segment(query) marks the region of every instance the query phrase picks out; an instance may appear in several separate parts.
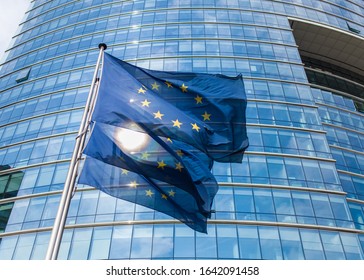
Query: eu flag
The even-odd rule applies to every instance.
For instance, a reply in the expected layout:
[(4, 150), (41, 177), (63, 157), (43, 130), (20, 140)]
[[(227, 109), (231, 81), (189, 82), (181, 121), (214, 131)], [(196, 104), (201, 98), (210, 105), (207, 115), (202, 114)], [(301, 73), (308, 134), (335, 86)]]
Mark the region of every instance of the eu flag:
[(87, 156), (78, 182), (93, 186), (113, 196), (139, 204), (164, 213), (179, 220), (197, 231), (206, 232), (206, 220), (210, 218), (213, 201), (219, 186), (211, 172), (213, 161), (228, 162), (241, 162), (244, 152), (248, 145), (245, 121), (246, 99), (242, 77), (229, 77), (221, 75), (152, 71), (136, 67), (105, 53), (98, 95), (92, 117), (91, 134), (84, 152)]
[(98, 98), (94, 111), (92, 120), (121, 127), (126, 122), (132, 121), (143, 126), (157, 135), (186, 143), (200, 150), (216, 161), (225, 162), (241, 162), (244, 151), (248, 145), (245, 114), (246, 108), (246, 98), (243, 81), (241, 75), (234, 77), (229, 77), (221, 75), (156, 71), (139, 68), (118, 59), (108, 54), (105, 54), (102, 73), (102, 77), (99, 89)]

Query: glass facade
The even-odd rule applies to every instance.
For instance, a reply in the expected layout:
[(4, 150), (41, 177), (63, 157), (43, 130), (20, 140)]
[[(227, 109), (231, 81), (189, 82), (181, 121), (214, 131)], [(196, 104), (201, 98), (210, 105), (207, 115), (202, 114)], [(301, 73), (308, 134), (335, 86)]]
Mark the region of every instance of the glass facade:
[(216, 73), (231, 75), (243, 74), (248, 99), (247, 112), (247, 125), (250, 144), (242, 163), (215, 163), (213, 172), (221, 186), (214, 203), (215, 212), (209, 222), (207, 235), (198, 233), (161, 213), (111, 197), (88, 186), (79, 186), (72, 200), (58, 259), (364, 259), (364, 76), (302, 53), (292, 23), (303, 21), (313, 26), (320, 25), (334, 32), (343, 33), (357, 40), (364, 40), (364, 6), (362, 1), (320, 0), (156, 0), (150, 1), (134, 0), (33, 0), (10, 48), (4, 55), (0, 71), (0, 259), (44, 259), (97, 58), (99, 42), (106, 43), (110, 54), (141, 67), (159, 70)]

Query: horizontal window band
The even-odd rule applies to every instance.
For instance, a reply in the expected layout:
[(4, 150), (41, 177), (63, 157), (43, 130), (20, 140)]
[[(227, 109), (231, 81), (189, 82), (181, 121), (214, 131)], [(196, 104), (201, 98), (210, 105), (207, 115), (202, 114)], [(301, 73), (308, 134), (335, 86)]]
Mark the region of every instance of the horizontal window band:
[(363, 113), (361, 113), (357, 111), (351, 111), (347, 109), (337, 106), (335, 106), (333, 105), (320, 102), (316, 102), (314, 103), (318, 105), (318, 107), (327, 107), (348, 113), (356, 115), (360, 117), (364, 117)]
[[(285, 227), (301, 229), (326, 230), (327, 231), (340, 232), (364, 235), (364, 230), (345, 228), (326, 226), (303, 224), (298, 224), (278, 222), (253, 221), (249, 220), (208, 220), (208, 224), (213, 225), (228, 225), (245, 226), (260, 226)], [(108, 227), (123, 226), (146, 225), (166, 225), (183, 224), (176, 220), (145, 220), (143, 221), (129, 221), (107, 222), (80, 224), (66, 225), (64, 229), (67, 230), (87, 228)], [(53, 227), (46, 227), (34, 229), (22, 230), (11, 232), (0, 233), (0, 238), (19, 235), (51, 231)]]
[[(185, 55), (165, 56), (155, 57), (151, 52), (150, 57), (142, 57), (130, 59), (125, 59), (124, 61), (132, 62), (133, 61), (140, 61), (161, 59), (180, 58), (219, 58), (232, 59), (239, 60), (276, 62), (295, 65), (303, 66), (302, 62), (268, 58), (260, 57), (245, 56), (225, 55), (211, 55), (207, 54), (199, 55)], [(138, 41), (138, 44), (145, 43), (166, 42), (170, 42), (177, 41), (175, 42), (186, 41), (206, 41), (210, 40), (217, 41), (242, 42), (264, 43), (266, 44), (286, 46), (291, 46), (289, 45), (276, 43), (268, 41), (252, 40), (242, 40), (231, 38), (206, 38), (180, 38), (158, 39), (152, 40)], [(29, 68), (49, 62), (53, 61), (59, 58), (70, 57), (68, 56), (91, 52), (96, 50), (94, 48), (90, 48), (80, 51), (76, 51), (61, 55), (55, 56), (33, 63), (27, 65), (15, 70), (8, 72), (0, 77), (0, 79)], [(117, 44), (110, 44), (108, 47), (111, 49), (119, 46), (134, 45), (138, 45), (133, 42), (127, 42), (129, 43)], [(11, 59), (5, 63), (1, 64), (0, 66), (4, 65), (23, 56), (27, 56), (32, 53), (39, 50), (35, 50), (23, 54), (17, 57)], [(57, 43), (53, 45), (60, 45)], [(43, 48), (47, 48), (47, 46)]]
[[(339, 27), (335, 25), (328, 25), (327, 23), (323, 23), (319, 22), (314, 19), (312, 20), (306, 17), (305, 18), (301, 17), (293, 16), (285, 14), (287, 16), (288, 20), (294, 21), (298, 21), (329, 29), (338, 32), (358, 38), (363, 40), (364, 38), (355, 34), (351, 33), (346, 30)], [(335, 18), (338, 18), (343, 20), (348, 23), (353, 23), (358, 25), (362, 27), (364, 27), (364, 25), (360, 23), (356, 22), (348, 17), (341, 16), (341, 15), (330, 12), (327, 12), (322, 9), (319, 9), (314, 7), (296, 3), (290, 3), (294, 6), (297, 6), (303, 8), (307, 8), (310, 10), (317, 11), (317, 12), (332, 16)], [(333, 5), (357, 15), (363, 18), (363, 15), (356, 12), (345, 7), (337, 5), (337, 4), (330, 1), (324, 0), (320, 0), (327, 3), (331, 5)], [(281, 3), (281, 1), (279, 0), (274, 0), (272, 1)]]
[[(64, 190), (59, 190), (55, 191), (52, 191), (40, 193), (31, 194), (25, 195), (9, 198), (4, 199), (0, 199), (0, 205), (14, 202), (21, 200), (25, 200), (35, 198), (43, 197), (48, 196), (61, 195), (63, 191)], [(94, 188), (91, 189), (94, 190)]]
[[(56, 77), (62, 74), (71, 73), (77, 71), (86, 70), (90, 69), (91, 70), (95, 68), (95, 65), (88, 65), (90, 66), (80, 67), (74, 68), (57, 72), (50, 74), (34, 78), (26, 81), (19, 84), (16, 84), (4, 89), (0, 90), (0, 94), (14, 88), (21, 87), (27, 84), (35, 84), (33, 83), (39, 80), (44, 80), (45, 78)], [(83, 87), (87, 85), (81, 85), (83, 86), (79, 86), (79, 87)]]
[(288, 126), (276, 125), (260, 124), (246, 123), (247, 127), (257, 127), (282, 129), (287, 130), (291, 130), (309, 132), (323, 134), (327, 134), (327, 132), (323, 130), (307, 129), (309, 128), (294, 127)]
[(329, 145), (330, 148), (337, 149), (353, 153), (361, 155), (364, 155), (364, 152), (362, 152), (348, 148), (343, 147), (335, 145)]
[[(247, 11), (241, 8), (205, 7), (169, 7), (171, 8), (149, 9), (141, 10), (137, 11), (141, 14), (164, 11), (175, 11), (186, 10), (190, 11), (199, 10), (215, 10), (222, 11), (220, 10), (229, 11)], [(135, 11), (131, 11), (118, 14), (110, 14), (105, 16), (89, 19), (75, 23), (63, 26), (53, 30), (47, 31), (40, 36), (46, 35), (50, 33), (56, 32), (63, 29), (75, 26), (82, 24), (92, 23), (96, 20), (105, 20), (114, 18), (122, 16), (133, 16)], [(36, 28), (40, 27), (45, 24), (50, 23), (55, 20), (69, 17), (70, 15), (93, 9), (104, 6), (110, 6), (110, 2), (105, 4), (98, 5), (96, 6), (92, 6), (62, 15), (40, 23), (18, 33), (12, 38), (16, 38)], [(228, 22), (215, 22), (199, 21), (195, 22), (191, 21), (189, 22), (170, 22), (173, 24), (189, 24), (212, 23), (235, 25), (241, 25), (263, 27), (267, 27), (267, 25), (254, 24), (250, 23)], [(254, 12), (265, 14), (271, 14), (283, 16), (287, 16), (285, 15), (271, 12), (267, 11), (257, 10), (248, 10)], [(151, 23), (138, 25), (138, 27), (153, 25), (159, 25), (163, 24), (166, 25), (170, 24), (168, 21), (163, 23)], [(289, 31), (293, 29), (288, 27), (270, 26), (268, 27), (276, 29), (287, 30)], [(123, 28), (128, 29), (134, 28), (131, 26)], [(29, 41), (29, 40), (21, 42), (21, 45)], [(32, 39), (39, 37), (38, 35)], [(19, 44), (12, 48), (19, 46)], [(27, 19), (28, 21), (32, 19)]]
[(72, 87), (64, 89), (43, 93), (39, 95), (33, 96), (16, 101), (0, 106), (0, 110), (13, 106), (19, 104), (27, 102), (32, 100), (39, 99), (46, 96), (51, 96), (51, 95), (69, 91), (85, 88), (83, 89), (89, 89), (89, 85), (83, 85), (85, 86), (80, 86)]
[(335, 159), (325, 158), (308, 156), (302, 155), (290, 154), (278, 153), (264, 152), (246, 151), (245, 150), (245, 154), (248, 155), (268, 156), (280, 157), (287, 158), (295, 158), (311, 160), (322, 161), (335, 163), (336, 161)]
[(231, 187), (256, 188), (277, 189), (289, 190), (296, 191), (315, 192), (331, 194), (338, 195), (344, 195), (344, 197), (347, 193), (346, 192), (333, 190), (303, 187), (289, 186), (282, 185), (262, 184), (246, 183), (222, 182), (218, 182), (219, 186), (224, 187)]
[(357, 199), (351, 198), (346, 198), (347, 201), (350, 202), (361, 204), (363, 204), (364, 206), (364, 200)]
[[(219, 187), (248, 188), (253, 188), (276, 189), (297, 191), (314, 192), (331, 194), (338, 195), (342, 195), (344, 196), (348, 193), (341, 191), (322, 189), (312, 188), (300, 187), (280, 185), (264, 184), (245, 183), (223, 182), (218, 182)], [(40, 197), (59, 195), (63, 192), (63, 188), (62, 190), (53, 191), (26, 195), (10, 198), (4, 199), (0, 199), (0, 205), (3, 204), (14, 202), (18, 200), (23, 200)], [(77, 192), (98, 191), (98, 189), (91, 187), (85, 187), (83, 188), (77, 188), (76, 191)]]
[[(275, 26), (271, 26), (255, 24), (248, 24), (233, 22), (218, 22), (210, 21), (212, 22), (204, 21), (191, 21), (189, 22), (175, 22), (155, 23), (151, 23), (138, 25), (137, 24), (138, 28), (158, 26), (183, 25), (193, 25), (206, 24), (210, 25), (213, 24), (228, 25), (232, 25), (256, 27), (262, 27), (280, 30), (291, 31), (291, 29)], [(88, 33), (85, 35), (80, 35), (66, 39), (46, 45), (46, 46), (55, 44), (59, 45), (60, 43), (65, 42), (79, 38), (90, 37), (90, 36), (103, 34), (106, 32), (114, 32), (122, 30), (128, 30), (134, 27), (118, 27), (120, 28), (106, 29)], [(88, 23), (89, 21), (83, 21), (85, 22), (78, 22), (78, 23), (59, 28), (56, 30), (48, 31), (46, 32), (26, 40), (18, 44), (13, 46), (6, 51), (10, 51), (25, 44), (47, 35), (70, 27)], [(217, 40), (220, 38), (212, 37), (203, 37)], [(297, 45), (291, 44), (285, 44), (289, 46), (297, 47)], [(102, 18), (96, 18), (98, 20), (105, 19), (109, 19), (109, 17)], [(184, 38), (178, 38), (178, 37), (173, 39), (175, 40), (179, 39), (184, 41)], [(32, 51), (37, 51), (45, 47), (43, 47)], [(13, 57), (12, 59), (2, 64), (4, 64), (14, 59)], [(95, 19), (93, 19), (89, 22), (94, 22)], [(281, 43), (277, 42), (277, 44), (284, 44), (286, 43)], [(225, 38), (231, 40), (234, 38)], [(246, 41), (241, 39), (240, 39), (240, 41)], [(265, 41), (268, 42), (273, 43), (275, 42)], [(194, 40), (196, 38), (190, 38)], [(129, 44), (133, 42), (129, 42)], [(20, 55), (23, 56), (24, 54)]]
[(325, 122), (322, 122), (323, 127), (324, 126), (328, 126), (334, 128), (336, 128), (348, 131), (359, 134), (364, 135), (364, 132), (362, 131), (357, 130), (349, 128), (342, 126), (329, 123)]
[[(325, 75), (325, 76), (329, 76), (335, 79), (337, 79), (345, 81), (351, 84), (355, 85), (359, 87), (364, 88), (364, 85), (359, 83), (335, 74), (329, 73), (331, 72), (324, 71), (320, 69), (308, 67), (306, 65), (305, 70), (310, 70), (308, 71), (314, 72)], [(361, 40), (364, 40), (364, 38), (361, 38)]]
[[(297, 48), (297, 45), (288, 44), (284, 43), (260, 40), (247, 39), (229, 38), (203, 37), (187, 37), (181, 38), (175, 37), (177, 38), (152, 39), (146, 40), (139, 40), (137, 44), (144, 43), (169, 42), (178, 41), (188, 41), (186, 40), (196, 41), (200, 40), (202, 41), (206, 41), (210, 40), (215, 41), (227, 41), (240, 42), (261, 43)], [(12, 61), (31, 54), (40, 50), (48, 48), (53, 46), (57, 46), (63, 43), (69, 42), (71, 40), (86, 38), (90, 37), (90, 35), (101, 35), (106, 31), (99, 31), (91, 34), (85, 35), (81, 35), (77, 36), (67, 39), (62, 40), (58, 42), (47, 44), (37, 49), (32, 50), (22, 53), (22, 54), (12, 58), (1, 64), (0, 66), (4, 65)], [(1, 78), (5, 77), (23, 69), (31, 67), (60, 58), (65, 57), (65, 55), (63, 54), (39, 61), (13, 71), (7, 73), (0, 77)], [(135, 45), (135, 42), (131, 41), (126, 42), (114, 44), (110, 44), (109, 47), (115, 47), (122, 46)], [(83, 49), (85, 50), (70, 52), (66, 55), (71, 55), (83, 53), (88, 52), (95, 49)], [(116, 31), (120, 29), (111, 29), (110, 31)]]
[(362, 174), (352, 172), (343, 170), (337, 169), (338, 174), (339, 173), (348, 175), (356, 177), (364, 178), (364, 175)]
[[(155, 9), (146, 9), (137, 12), (142, 13), (146, 13), (160, 11), (187, 10), (189, 11), (198, 10), (214, 10), (237, 11), (247, 11), (241, 8), (221, 7), (205, 7), (172, 7)], [(25, 30), (19, 33), (14, 36), (15, 38), (31, 30), (41, 26), (46, 23), (49, 23), (56, 19), (61, 19), (71, 15), (96, 8), (101, 8), (105, 6), (110, 6), (110, 3), (102, 4), (88, 7), (75, 11), (71, 12), (67, 14), (63, 14), (57, 17), (47, 21), (43, 22)], [(271, 14), (281, 16), (285, 16), (291, 20), (299, 20), (303, 22), (307, 22), (311, 23), (311, 21), (304, 19), (293, 17), (284, 13), (268, 11), (250, 9), (249, 11), (254, 12)], [(348, 19), (340, 15), (332, 13), (329, 13), (323, 10), (318, 9), (314, 7), (309, 7), (296, 3), (292, 4), (292, 5), (305, 8), (336, 17), (348, 21)], [(125, 12), (118, 15), (114, 15), (110, 14), (102, 17), (96, 19), (106, 19), (115, 17), (120, 15), (125, 16), (133, 15), (134, 10), (130, 12)], [(329, 2), (330, 5), (333, 5), (357, 15), (362, 16), (355, 11), (351, 10), (346, 7), (341, 6), (334, 4), (336, 3)], [(21, 23), (21, 25), (37, 17), (36, 15), (35, 17), (27, 19)], [(96, 20), (94, 19), (82, 21), (86, 23)], [(313, 22), (315, 24), (321, 26), (326, 26), (326, 25)], [(330, 26), (332, 28), (330, 29), (339, 30), (342, 32), (339, 28), (335, 28)], [(73, 26), (74, 24), (65, 26), (68, 27)], [(30, 12), (37, 7), (36, 7), (29, 11)], [(45, 14), (44, 12), (40, 15)]]
[[(22, 25), (27, 22), (32, 20), (32, 19), (36, 18), (41, 15), (43, 15), (49, 12), (49, 11), (53, 11), (57, 9), (68, 5), (68, 4), (77, 2), (80, 0), (75, 0), (61, 4), (56, 5), (58, 6), (49, 9), (44, 12), (40, 13), (36, 16), (25, 20), (20, 23), (20, 25)], [(29, 10), (25, 13), (28, 14), (41, 7), (52, 2), (54, 0), (49, 0), (42, 3), (37, 6), (35, 6), (36, 4)], [(29, 2), (33, 3), (37, 1), (36, 0), (32, 0)]]
[(248, 97), (247, 101), (255, 102), (266, 103), (270, 103), (286, 105), (292, 105), (297, 106), (310, 108), (317, 109), (319, 108), (319, 106), (312, 104), (313, 105), (303, 103), (291, 102), (283, 101), (279, 100), (265, 99), (259, 99), (253, 98), (255, 99), (249, 99)]
[(341, 95), (346, 97), (360, 102), (364, 102), (364, 99), (342, 91), (330, 88), (324, 86), (311, 83), (310, 82), (310, 87), (319, 89), (331, 92), (335, 94)]
[(71, 132), (66, 132), (62, 133), (54, 134), (49, 135), (36, 138), (29, 139), (24, 141), (14, 143), (4, 146), (0, 147), (0, 150), (7, 149), (12, 147), (29, 143), (37, 141), (41, 141), (42, 140), (54, 138), (58, 137), (72, 135), (72, 134), (76, 134), (79, 132), (77, 131), (69, 131)]
[(17, 167), (5, 170), (0, 171), (0, 176), (9, 174), (24, 170), (26, 170), (32, 168), (55, 164), (64, 163), (70, 162), (70, 159), (63, 159), (61, 160), (57, 160), (48, 162), (44, 162), (33, 164), (28, 165), (20, 167)]
[(222, 59), (227, 59), (238, 60), (253, 61), (274, 62), (287, 64), (291, 65), (302, 66), (304, 65), (300, 62), (296, 62), (283, 60), (275, 59), (263, 58), (259, 57), (239, 56), (216, 55), (211, 55), (205, 54), (207, 55), (186, 55), (166, 56), (162, 56), (158, 57), (156, 56), (143, 58), (143, 57), (132, 59), (125, 59), (124, 61), (132, 62), (143, 61), (150, 61), (162, 59), (164, 60), (171, 59), (187, 59), (202, 58), (211, 59), (215, 58)]
[(34, 115), (34, 116), (21, 119), (15, 121), (0, 125), (0, 129), (1, 128), (16, 124), (31, 120), (45, 117), (59, 114), (67, 112), (75, 111), (80, 110), (85, 108), (82, 106), (79, 107), (75, 107), (66, 109), (53, 112), (45, 113), (46, 114)]
[[(239, 11), (245, 11), (247, 10), (241, 8), (225, 7), (205, 7), (202, 6), (198, 7), (174, 7), (155, 9), (147, 9), (137, 12), (147, 12), (175, 10), (216, 10)], [(95, 5), (85, 8), (66, 14), (65, 14), (54, 19), (60, 18), (71, 15), (75, 13), (81, 12), (96, 8), (101, 8), (105, 6), (110, 6), (110, 3), (105, 3), (103, 4)], [(24, 21), (20, 23), (23, 24), (33, 19), (39, 17), (37, 16), (45, 14), (48, 12), (56, 9), (60, 6), (64, 6), (64, 4), (62, 4), (48, 10), (34, 17), (24, 20)], [(250, 9), (249, 11), (255, 12), (266, 13), (264, 14), (283, 15), (278, 13), (270, 11), (266, 11)], [(42, 6), (52, 1), (52, 0), (45, 3), (43, 3), (36, 7), (33, 7), (29, 12), (33, 11), (37, 8)], [(124, 12), (123, 15), (133, 15), (134, 10), (133, 12)], [(119, 0), (120, 3), (134, 1), (132, 0)], [(106, 18), (113, 16), (117, 16), (115, 15), (107, 15)], [(72, 1), (75, 2), (80, 1), (78, 0), (76, 1)], [(70, 3), (66, 3), (66, 5), (68, 4)]]

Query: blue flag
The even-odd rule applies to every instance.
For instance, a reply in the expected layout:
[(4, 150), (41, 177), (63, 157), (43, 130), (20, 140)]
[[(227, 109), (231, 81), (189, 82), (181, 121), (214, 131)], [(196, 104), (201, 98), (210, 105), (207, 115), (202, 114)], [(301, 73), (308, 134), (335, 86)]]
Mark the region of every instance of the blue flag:
[(219, 186), (211, 172), (213, 161), (228, 162), (241, 162), (244, 152), (248, 145), (245, 121), (246, 99), (242, 77), (229, 77), (217, 75), (153, 71), (139, 68), (117, 59), (109, 54), (105, 54), (98, 96), (92, 116), (92, 132), (84, 152), (87, 156), (78, 182), (93, 186), (113, 196), (157, 210), (179, 220), (197, 231), (206, 232), (206, 222), (211, 216), (211, 207)]
[(154, 137), (150, 133), (140, 132), (142, 128), (136, 128), (137, 124), (131, 124), (127, 127), (117, 127), (101, 123), (94, 123), (91, 135), (84, 152), (87, 156), (78, 182), (83, 184), (92, 185), (113, 196), (148, 207), (169, 215), (183, 222), (195, 230), (206, 233), (206, 221), (210, 216), (213, 199), (218, 189), (218, 185), (210, 171), (212, 160), (198, 150), (181, 142), (166, 138)]
[(139, 68), (122, 61), (108, 54), (105, 54), (102, 73), (102, 77), (99, 89), (98, 98), (94, 111), (92, 120), (116, 126), (122, 126), (127, 122), (132, 121), (158, 136), (164, 137), (183, 142), (192, 146), (203, 152), (215, 161), (226, 162), (241, 162), (245, 150), (248, 146), (248, 141), (246, 129), (246, 98), (242, 76), (230, 77), (219, 75), (155, 71)]

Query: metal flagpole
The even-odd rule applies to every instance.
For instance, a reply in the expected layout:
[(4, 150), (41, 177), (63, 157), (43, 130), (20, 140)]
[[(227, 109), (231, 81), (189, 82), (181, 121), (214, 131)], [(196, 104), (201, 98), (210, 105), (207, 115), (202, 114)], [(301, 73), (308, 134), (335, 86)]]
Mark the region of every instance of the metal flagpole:
[(79, 160), (81, 156), (86, 136), (86, 130), (89, 124), (90, 114), (93, 110), (92, 105), (94, 104), (96, 89), (96, 85), (99, 68), (104, 51), (108, 46), (102, 42), (99, 46), (100, 51), (96, 65), (89, 93), (79, 130), (71, 160), (69, 171), (65, 183), (61, 199), (55, 220), (50, 239), (45, 260), (53, 260), (57, 259), (58, 254), (63, 234), (67, 216), (77, 174), (77, 170), (79, 165)]

